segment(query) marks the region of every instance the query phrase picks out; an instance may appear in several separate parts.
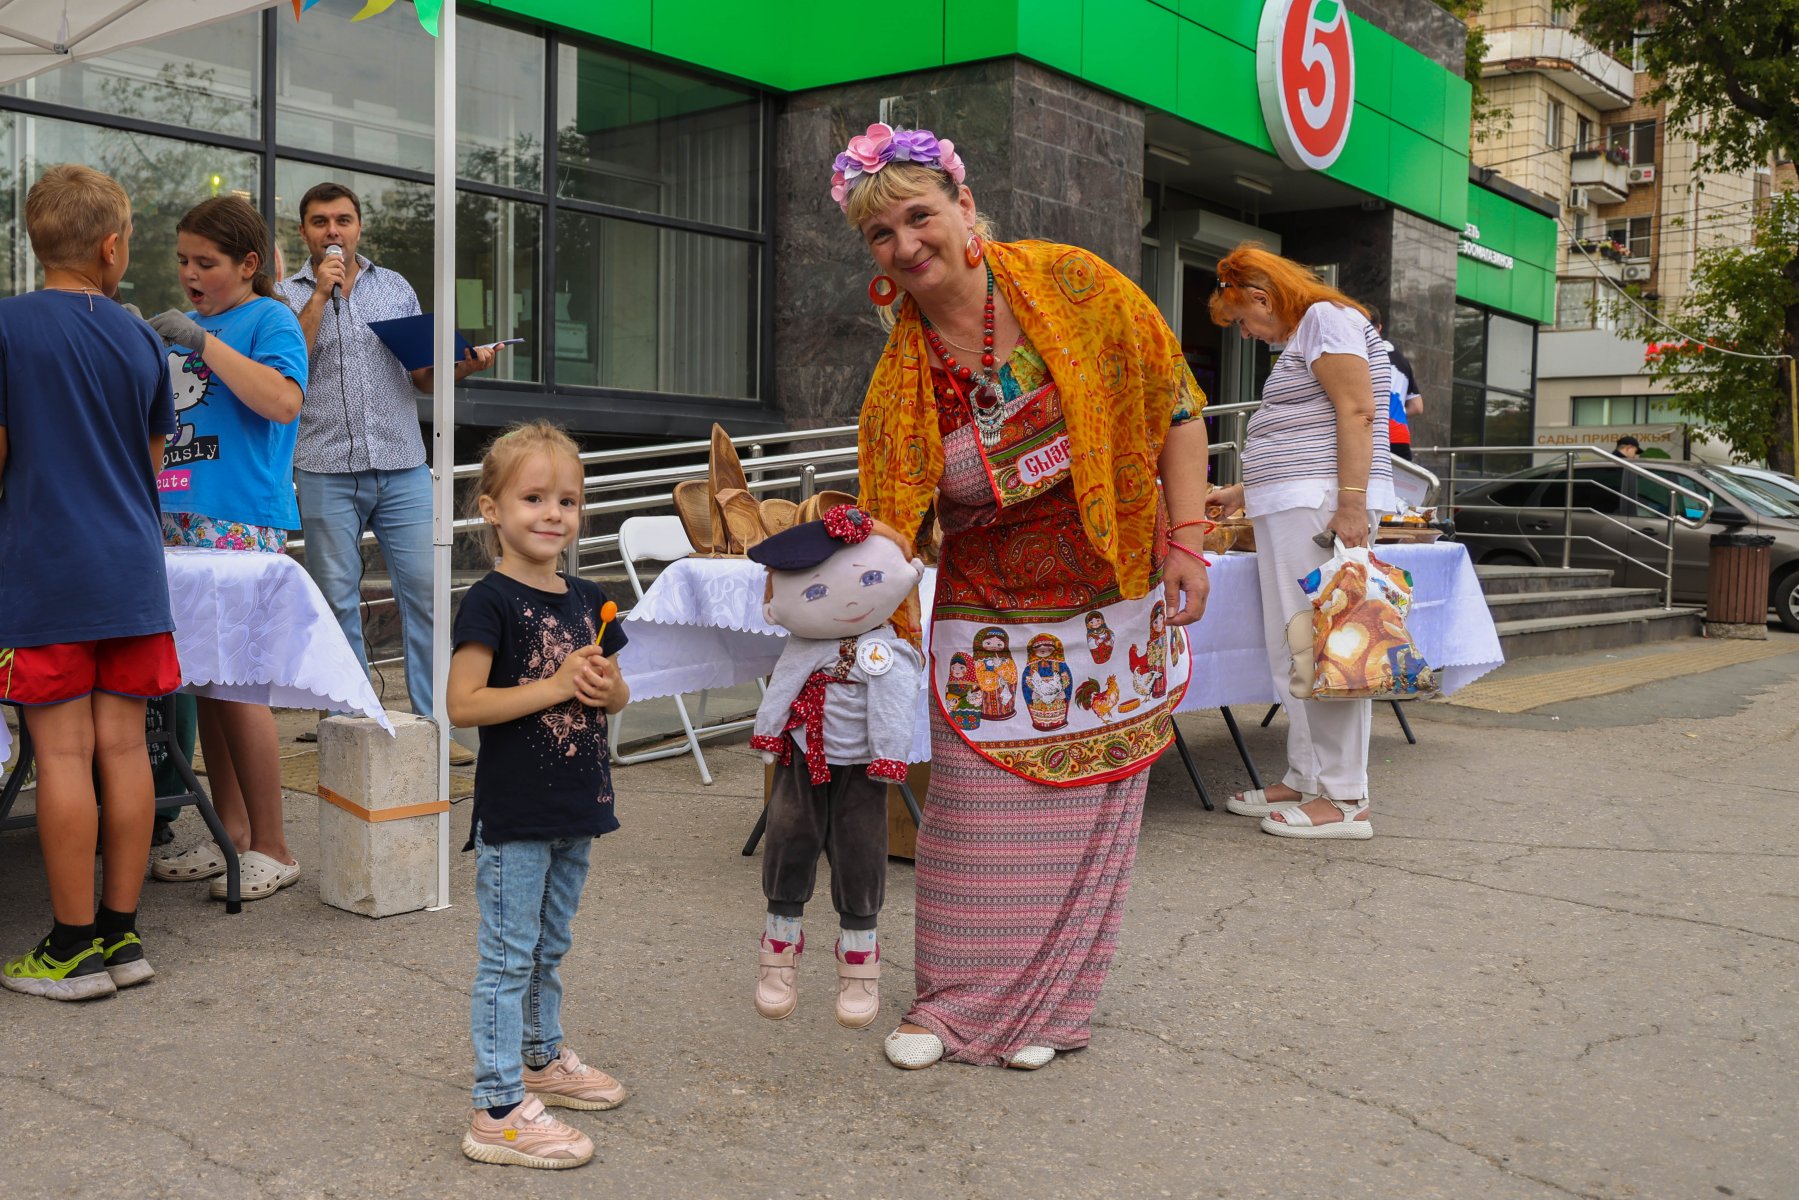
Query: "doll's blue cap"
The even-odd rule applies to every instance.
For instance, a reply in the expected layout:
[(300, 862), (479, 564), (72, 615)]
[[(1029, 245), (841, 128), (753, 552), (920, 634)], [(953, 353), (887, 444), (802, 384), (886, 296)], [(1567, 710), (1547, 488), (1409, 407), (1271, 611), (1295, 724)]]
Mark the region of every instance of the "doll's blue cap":
[(769, 537), (746, 550), (747, 557), (773, 571), (791, 571), (808, 569), (823, 563), (846, 544), (827, 533), (824, 521), (820, 520), (799, 524)]

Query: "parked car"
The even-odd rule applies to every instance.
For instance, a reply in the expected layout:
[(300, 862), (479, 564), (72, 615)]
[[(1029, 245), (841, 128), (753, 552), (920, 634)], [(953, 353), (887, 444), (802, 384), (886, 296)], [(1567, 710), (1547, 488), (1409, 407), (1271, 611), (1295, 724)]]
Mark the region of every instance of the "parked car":
[[(1657, 460), (1640, 464), (1648, 472), (1710, 499), (1710, 518), (1697, 530), (1673, 523), (1673, 597), (1678, 602), (1703, 603), (1706, 597), (1711, 535), (1731, 529), (1773, 536), (1770, 603), (1784, 627), (1799, 632), (1799, 497), (1787, 499), (1725, 469), (1691, 462)], [(1576, 463), (1574, 474), (1570, 566), (1611, 570), (1616, 586), (1663, 588), (1671, 500), (1681, 499), (1683, 514), (1696, 517), (1699, 509), (1664, 485), (1609, 462)], [(1478, 564), (1562, 566), (1566, 466), (1555, 464), (1460, 488), (1453, 506), (1454, 525)]]
[(1788, 503), (1799, 503), (1799, 480), (1793, 476), (1761, 468), (1733, 465), (1728, 465), (1719, 469), (1756, 487), (1765, 492), (1771, 491)]

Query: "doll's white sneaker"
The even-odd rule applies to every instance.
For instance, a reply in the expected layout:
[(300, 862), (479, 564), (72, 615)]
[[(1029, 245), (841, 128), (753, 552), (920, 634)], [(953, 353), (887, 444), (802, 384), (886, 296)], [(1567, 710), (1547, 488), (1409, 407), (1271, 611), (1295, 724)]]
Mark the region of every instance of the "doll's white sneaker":
[(945, 1051), (944, 1043), (936, 1035), (929, 1033), (906, 1033), (897, 1028), (885, 1038), (884, 1051), (890, 1063), (903, 1069), (914, 1070), (930, 1067), (940, 1061)]
[(790, 1016), (797, 1006), (796, 968), (798, 955), (803, 951), (803, 940), (778, 953), (768, 951), (764, 942), (758, 956), (758, 979), (755, 996), (756, 1008), (761, 1015), (772, 1020), (780, 1020)]
[(839, 959), (837, 963), (838, 990), (835, 1008), (836, 1021), (848, 1029), (862, 1029), (873, 1023), (878, 1016), (880, 1005), (878, 986), (880, 971), (879, 960), (853, 964)]

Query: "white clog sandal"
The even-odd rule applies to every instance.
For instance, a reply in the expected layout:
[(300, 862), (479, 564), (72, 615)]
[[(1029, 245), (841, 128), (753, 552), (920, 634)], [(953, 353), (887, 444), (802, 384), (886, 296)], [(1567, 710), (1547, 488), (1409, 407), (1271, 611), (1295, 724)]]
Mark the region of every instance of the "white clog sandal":
[(941, 1039), (930, 1033), (906, 1033), (896, 1029), (885, 1038), (884, 1049), (887, 1059), (897, 1067), (909, 1070), (923, 1069), (936, 1064), (946, 1051)]
[(1024, 1070), (1037, 1070), (1049, 1064), (1056, 1055), (1056, 1050), (1047, 1046), (1027, 1045), (1011, 1056), (1005, 1064), (1009, 1068)]
[(1330, 800), (1342, 816), (1340, 820), (1315, 825), (1308, 814), (1298, 807), (1281, 810), (1261, 819), (1262, 832), (1284, 837), (1321, 839), (1364, 840), (1374, 837), (1368, 807), (1366, 800), (1355, 803)]

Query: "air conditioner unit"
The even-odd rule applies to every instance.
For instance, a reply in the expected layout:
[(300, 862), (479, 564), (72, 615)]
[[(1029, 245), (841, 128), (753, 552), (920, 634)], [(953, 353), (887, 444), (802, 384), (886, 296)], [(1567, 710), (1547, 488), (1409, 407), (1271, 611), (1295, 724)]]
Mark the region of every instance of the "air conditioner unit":
[(1630, 185), (1648, 184), (1654, 182), (1656, 177), (1656, 167), (1652, 165), (1630, 166), (1627, 172), (1627, 180)]
[(1647, 281), (1651, 274), (1651, 266), (1647, 263), (1630, 263), (1623, 266), (1622, 277), (1625, 282), (1640, 282)]
[(1568, 194), (1565, 206), (1568, 210), (1584, 212), (1590, 207), (1589, 189), (1582, 187), (1573, 187)]

